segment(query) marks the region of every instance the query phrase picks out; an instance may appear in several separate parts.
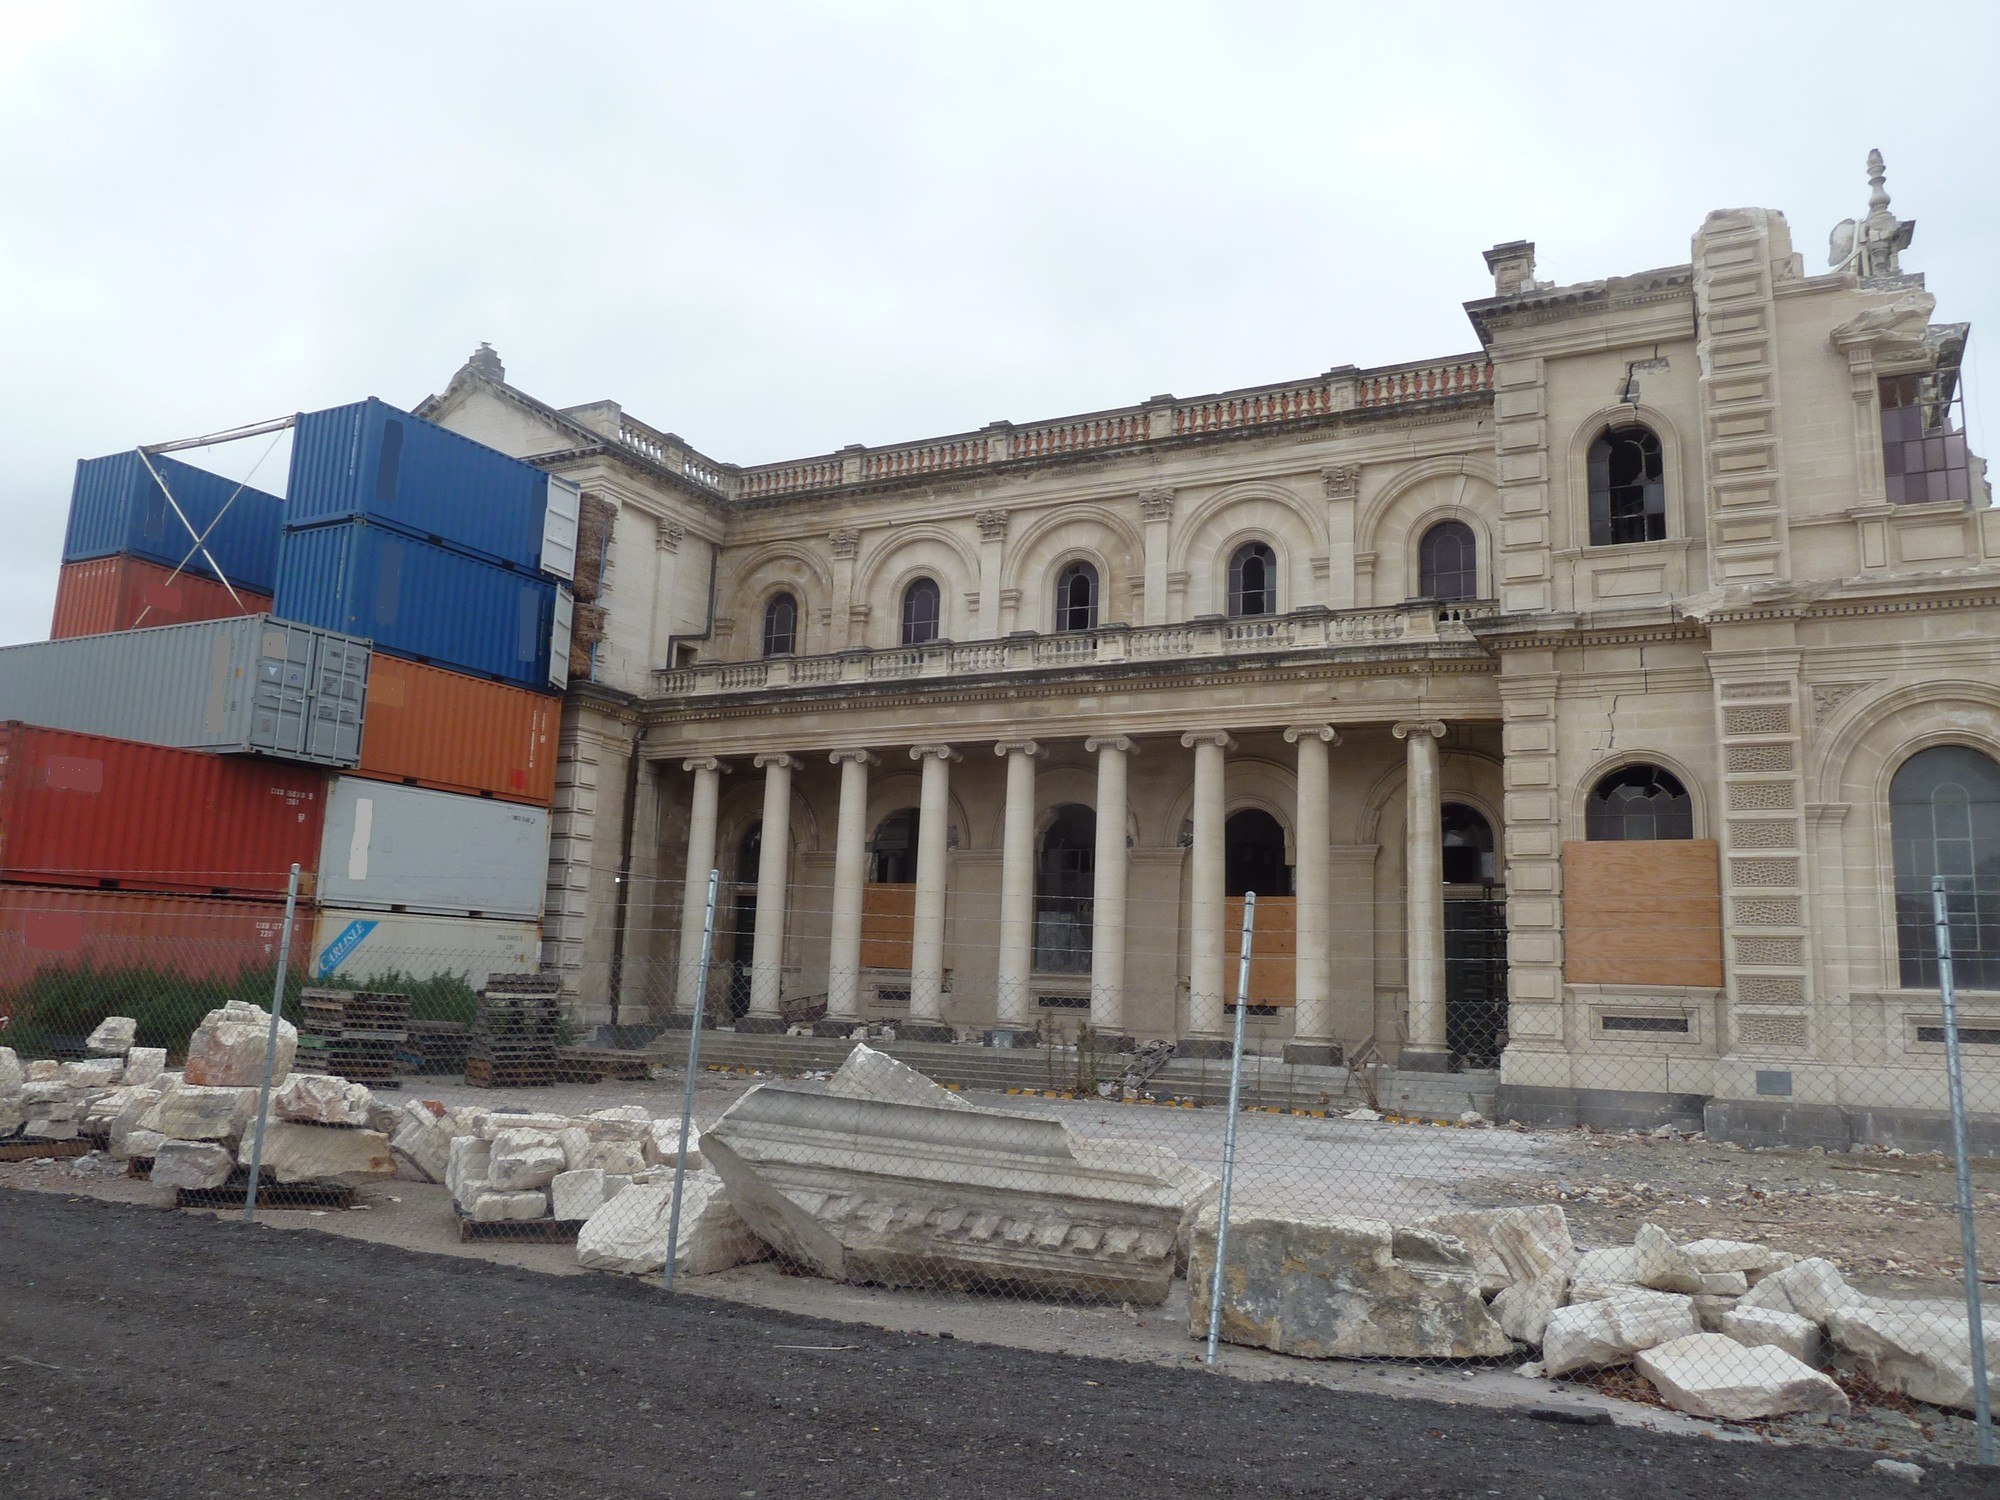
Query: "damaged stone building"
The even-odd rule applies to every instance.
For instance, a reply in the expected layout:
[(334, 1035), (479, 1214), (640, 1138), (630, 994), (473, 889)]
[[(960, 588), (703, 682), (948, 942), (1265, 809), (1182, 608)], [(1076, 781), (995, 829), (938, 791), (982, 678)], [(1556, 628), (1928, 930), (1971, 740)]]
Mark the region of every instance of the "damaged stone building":
[(1994, 1113), (2000, 1026), (2000, 519), (1964, 433), (1958, 374), (1967, 328), (1938, 322), (1873, 156), (1867, 213), (1836, 228), (1825, 270), (1774, 210), (1721, 210), (1698, 226), (1687, 262), (1562, 286), (1538, 278), (1531, 242), (1487, 250), (1493, 293), (1466, 305), (1476, 350), (1259, 386), (748, 467), (715, 460), (607, 402), (556, 409), (517, 389), (483, 347), (420, 414), (582, 483), (587, 497), (574, 678), (565, 716), (545, 940), (584, 1022), (669, 1023), (693, 1005), (708, 871), (721, 871), (711, 1002), (739, 1029), (774, 1030), (821, 1002), (831, 1031), (892, 1017), (903, 1037), (1014, 1042), (1057, 1024), (1213, 1053), (1227, 1045), (1242, 897), (1258, 896), (1249, 995), (1259, 1043), (1305, 1065), (1373, 1053), (1404, 1069), (1498, 1069), (1501, 1112), (1531, 1122), (1690, 1120), (1721, 1132), (1844, 1139), (1945, 1102), (1930, 876), (1948, 876), (1974, 1108)]

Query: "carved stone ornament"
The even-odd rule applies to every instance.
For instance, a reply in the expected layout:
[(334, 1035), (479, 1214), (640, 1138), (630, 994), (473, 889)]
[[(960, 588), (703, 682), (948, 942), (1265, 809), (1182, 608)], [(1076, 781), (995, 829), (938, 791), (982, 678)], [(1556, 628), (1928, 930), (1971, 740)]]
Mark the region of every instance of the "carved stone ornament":
[(1832, 717), (1845, 702), (1868, 684), (1858, 682), (1842, 682), (1814, 684), (1811, 690), (1811, 701), (1814, 724), (1822, 724)]
[(859, 530), (851, 528), (840, 528), (829, 533), (828, 539), (832, 555), (838, 559), (851, 559), (857, 556), (860, 544), (861, 534)]
[(1871, 150), (1866, 161), (1870, 186), (1869, 213), (1863, 220), (1842, 220), (1830, 234), (1829, 265), (1836, 270), (1853, 269), (1862, 280), (1901, 276), (1899, 255), (1912, 241), (1916, 221), (1903, 221), (1889, 211), (1890, 197), (1885, 188), (1886, 170), (1880, 150)]
[(1174, 507), (1175, 495), (1172, 489), (1155, 487), (1140, 491), (1137, 497), (1143, 520), (1148, 521), (1164, 521), (1170, 518)]
[(676, 552), (685, 538), (685, 529), (679, 523), (667, 520), (661, 520), (656, 523), (656, 546), (659, 551)]
[(1326, 495), (1329, 499), (1349, 501), (1357, 498), (1361, 472), (1358, 465), (1329, 465), (1320, 470)]
[(1004, 539), (1007, 533), (1009, 513), (1006, 509), (989, 509), (978, 512), (976, 518), (981, 538), (987, 541), (999, 541)]

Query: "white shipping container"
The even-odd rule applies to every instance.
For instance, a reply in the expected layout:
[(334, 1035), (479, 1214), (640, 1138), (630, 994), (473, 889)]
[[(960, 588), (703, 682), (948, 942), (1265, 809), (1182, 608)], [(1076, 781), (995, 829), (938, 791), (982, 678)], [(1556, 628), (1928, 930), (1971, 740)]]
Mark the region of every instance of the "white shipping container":
[(546, 810), (518, 804), (348, 777), (334, 777), (330, 785), (318, 875), (317, 900), (326, 907), (539, 921), (546, 886), (550, 821)]
[(493, 974), (535, 972), (539, 966), (541, 939), (537, 923), (322, 908), (316, 922), (308, 972), (316, 982), (344, 975), (359, 983), (395, 974), (413, 982), (445, 976), (460, 977), (476, 990)]

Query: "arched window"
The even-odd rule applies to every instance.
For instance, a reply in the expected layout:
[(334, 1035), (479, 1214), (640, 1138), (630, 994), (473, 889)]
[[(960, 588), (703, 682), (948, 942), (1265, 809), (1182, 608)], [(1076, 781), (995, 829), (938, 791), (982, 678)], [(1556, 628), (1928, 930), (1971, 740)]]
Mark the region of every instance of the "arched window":
[(1684, 786), (1672, 774), (1656, 766), (1639, 764), (1613, 771), (1598, 782), (1586, 805), (1586, 839), (1594, 841), (1635, 841), (1693, 839), (1692, 801)]
[(1224, 825), (1225, 892), (1229, 897), (1240, 897), (1251, 891), (1263, 897), (1290, 897), (1293, 893), (1293, 869), (1287, 862), (1284, 830), (1275, 817), (1260, 808), (1246, 808), (1230, 815)]
[(1445, 803), (1441, 809), (1442, 849), (1442, 879), (1445, 884), (1484, 884), (1495, 881), (1494, 837), (1490, 822), (1476, 809), (1462, 804)]
[(927, 577), (919, 577), (907, 587), (903, 596), (901, 622), (901, 641), (904, 646), (919, 645), (938, 639), (940, 633), (941, 611), (941, 592), (936, 581)]
[(1891, 781), (1890, 806), (1901, 984), (1908, 987), (1933, 987), (1939, 982), (1931, 879), (1943, 875), (1955, 983), (1970, 989), (2000, 989), (2000, 763), (1970, 747), (1946, 745), (1920, 751), (1904, 762)]
[(1591, 546), (1607, 546), (1661, 540), (1666, 536), (1662, 451), (1658, 437), (1645, 426), (1631, 425), (1606, 431), (1593, 442), (1588, 455), (1588, 475)]
[(1034, 968), (1043, 973), (1084, 974), (1090, 971), (1092, 944), (1096, 817), (1093, 809), (1075, 804), (1060, 806), (1042, 841), (1036, 874)]
[(920, 827), (920, 811), (915, 808), (905, 808), (886, 817), (877, 828), (870, 845), (872, 882), (883, 884), (913, 884), (916, 879), (917, 844)]
[(1424, 532), (1419, 544), (1419, 575), (1418, 594), (1420, 598), (1443, 601), (1469, 600), (1478, 597), (1477, 553), (1475, 536), (1470, 526), (1458, 520), (1444, 520), (1433, 525)]
[(1097, 570), (1090, 562), (1079, 560), (1067, 564), (1059, 573), (1056, 585), (1055, 628), (1058, 632), (1092, 630), (1098, 623), (1099, 584)]
[(1275, 553), (1267, 543), (1251, 541), (1239, 548), (1231, 558), (1228, 574), (1228, 614), (1232, 617), (1247, 617), (1274, 614), (1277, 609)]
[(789, 592), (780, 592), (772, 597), (765, 607), (763, 623), (763, 655), (767, 657), (795, 654), (798, 643), (798, 605), (795, 597)]

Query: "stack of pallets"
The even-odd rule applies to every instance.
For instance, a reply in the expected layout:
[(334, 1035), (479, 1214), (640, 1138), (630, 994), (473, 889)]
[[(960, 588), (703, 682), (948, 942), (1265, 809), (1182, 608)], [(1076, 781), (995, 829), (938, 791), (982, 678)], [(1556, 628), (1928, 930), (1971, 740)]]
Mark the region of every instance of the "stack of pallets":
[(465, 1080), (468, 1085), (501, 1088), (550, 1086), (557, 1081), (560, 1013), (559, 979), (554, 975), (527, 974), (495, 975), (480, 993), (478, 1010), (465, 1059)]
[(301, 1067), (318, 1068), (349, 1080), (379, 1086), (393, 1083), (398, 1069), (398, 1053), (408, 1039), (410, 997), (406, 994), (309, 988), (302, 991), (298, 1062)]
[(464, 1022), (413, 1019), (407, 1023), (409, 1039), (401, 1055), (405, 1070), (424, 1075), (450, 1075), (463, 1074), (469, 1040), (468, 1026)]

